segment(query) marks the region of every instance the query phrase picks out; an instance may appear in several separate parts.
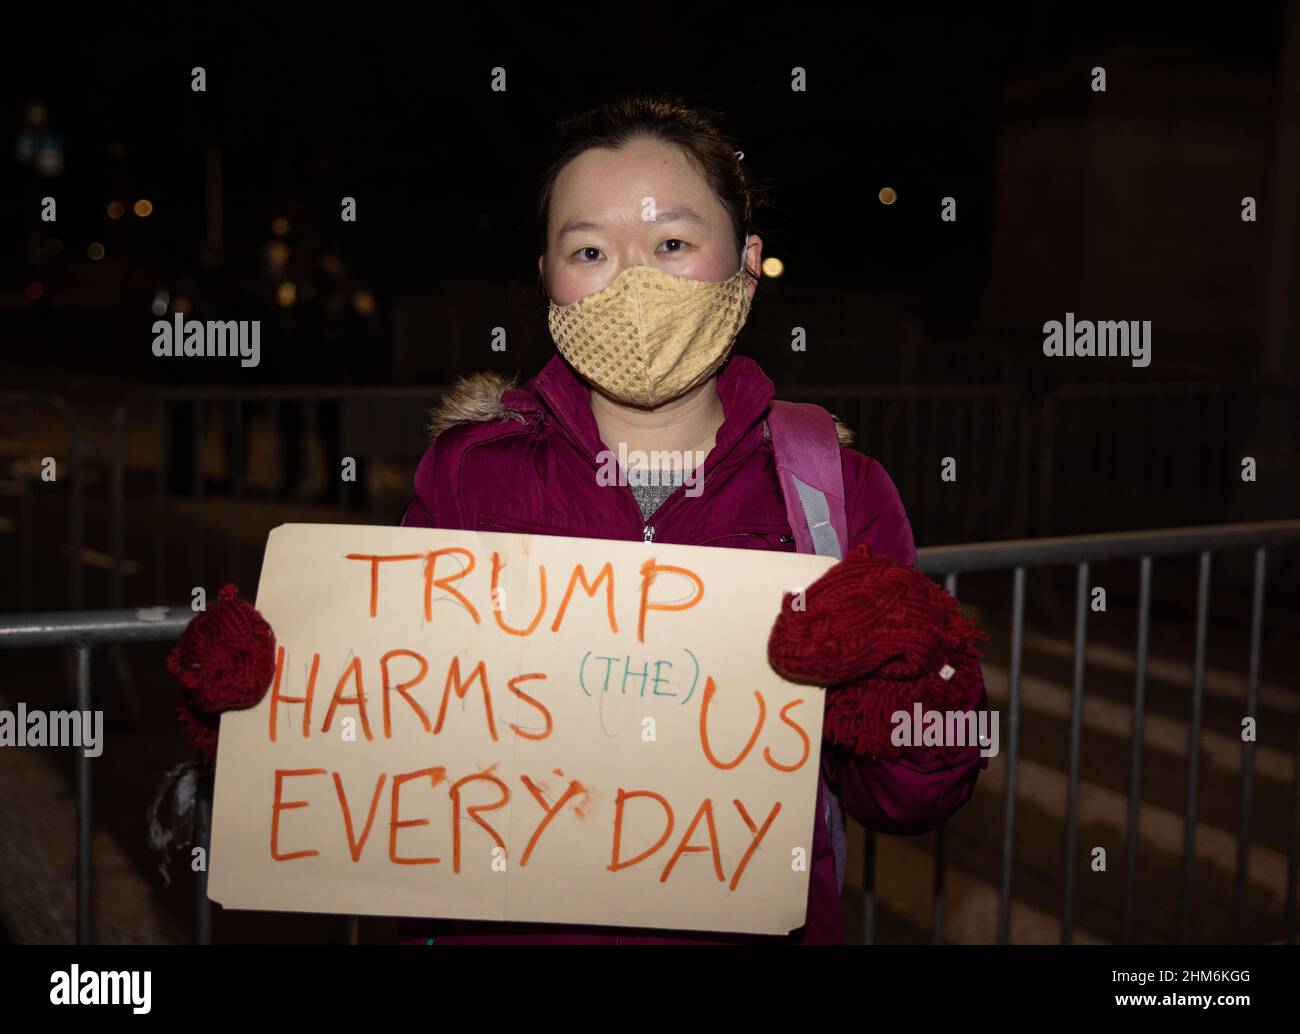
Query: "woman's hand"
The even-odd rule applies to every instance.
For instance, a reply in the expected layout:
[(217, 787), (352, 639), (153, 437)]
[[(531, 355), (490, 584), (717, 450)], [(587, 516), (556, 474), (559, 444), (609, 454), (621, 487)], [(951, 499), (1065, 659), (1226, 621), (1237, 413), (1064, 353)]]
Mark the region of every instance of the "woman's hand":
[(191, 620), (167, 659), (167, 667), (182, 685), (182, 700), (177, 711), (191, 743), (202, 751), (204, 764), (210, 764), (216, 754), (220, 714), (228, 710), (245, 709), (256, 705), (264, 696), (273, 678), (275, 662), (275, 638), (270, 626), (250, 602), (238, 598), (238, 588), (232, 583), (221, 588), (217, 602)]
[(912, 717), (914, 703), (924, 710), (961, 711), (975, 707), (982, 683), (976, 658), (981, 654), (974, 643), (988, 637), (959, 612), (955, 599), (926, 576), (888, 557), (874, 556), (864, 542), (802, 593), (787, 594), (769, 639), (769, 662), (778, 673), (792, 681), (829, 687), (823, 736), (873, 758), (897, 758), (906, 751), (892, 736), (894, 714), (902, 710)]

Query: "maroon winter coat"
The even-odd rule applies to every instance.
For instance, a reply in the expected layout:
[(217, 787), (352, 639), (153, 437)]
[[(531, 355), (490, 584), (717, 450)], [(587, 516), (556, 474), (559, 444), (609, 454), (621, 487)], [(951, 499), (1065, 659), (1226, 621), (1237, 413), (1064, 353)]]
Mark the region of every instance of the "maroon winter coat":
[[(525, 386), (502, 391), (501, 379), (477, 374), (443, 403), (432, 441), (416, 471), (413, 498), (401, 522), (405, 526), (548, 534), (710, 546), (796, 551), (763, 418), (774, 394), (773, 384), (753, 360), (733, 354), (716, 379), (725, 419), (702, 469), (704, 492), (692, 497), (680, 486), (646, 522), (629, 486), (599, 484), (596, 473), (604, 446), (590, 406), (590, 390), (558, 354)], [(917, 749), (892, 764), (855, 756), (823, 739), (806, 924), (786, 937), (458, 920), (401, 920), (403, 943), (631, 944), (742, 943), (843, 943), (842, 915), (822, 780), (839, 794), (843, 810), (870, 830), (903, 835), (927, 832), (970, 798), (979, 772), (988, 763), (976, 746)], [(910, 525), (894, 484), (879, 463), (858, 451), (841, 449), (850, 548), (865, 540), (874, 552), (914, 566), (916, 554)], [(988, 704), (981, 680), (977, 708)], [(770, 628), (751, 630), (766, 641)]]

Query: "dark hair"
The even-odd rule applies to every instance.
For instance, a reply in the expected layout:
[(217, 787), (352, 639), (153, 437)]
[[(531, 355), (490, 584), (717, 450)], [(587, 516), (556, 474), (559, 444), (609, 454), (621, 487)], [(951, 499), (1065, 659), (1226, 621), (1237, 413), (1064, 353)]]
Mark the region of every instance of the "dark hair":
[[(738, 249), (743, 250), (746, 235), (753, 230), (754, 210), (762, 205), (768, 187), (754, 184), (732, 140), (718, 128), (722, 113), (689, 106), (677, 97), (635, 92), (619, 95), (590, 111), (562, 118), (556, 125), (542, 176), (538, 210), (539, 253), (546, 252), (548, 215), (557, 176), (568, 163), (590, 148), (618, 149), (637, 137), (648, 137), (679, 146), (730, 215)], [(757, 280), (757, 276), (746, 268), (746, 275)]]

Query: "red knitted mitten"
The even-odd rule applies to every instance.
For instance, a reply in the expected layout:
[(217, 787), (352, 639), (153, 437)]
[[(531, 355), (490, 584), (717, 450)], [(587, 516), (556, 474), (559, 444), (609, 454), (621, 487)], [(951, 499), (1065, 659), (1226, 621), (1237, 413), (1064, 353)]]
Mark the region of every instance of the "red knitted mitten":
[(220, 712), (253, 707), (264, 697), (274, 674), (275, 638), (270, 626), (251, 603), (238, 597), (238, 587), (229, 583), (220, 590), (218, 601), (192, 619), (167, 659), (167, 667), (182, 685), (182, 700), (177, 709), (189, 741), (203, 752), (204, 763), (210, 763), (216, 752)]
[(954, 598), (926, 576), (888, 557), (874, 557), (864, 542), (804, 591), (802, 602), (796, 594), (787, 594), (769, 640), (769, 661), (777, 672), (791, 681), (828, 686), (824, 737), (875, 758), (897, 758), (904, 750), (891, 741), (894, 712), (913, 714), (913, 704), (919, 702), (924, 710), (963, 710), (975, 706), (979, 683), (976, 642), (988, 637), (960, 613)]

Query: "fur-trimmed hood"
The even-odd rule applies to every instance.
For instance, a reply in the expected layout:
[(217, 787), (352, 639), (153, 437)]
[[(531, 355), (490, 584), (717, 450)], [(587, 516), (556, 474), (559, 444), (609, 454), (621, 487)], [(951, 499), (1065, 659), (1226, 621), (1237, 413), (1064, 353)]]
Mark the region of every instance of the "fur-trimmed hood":
[(515, 387), (517, 378), (508, 378), (494, 371), (483, 371), (461, 377), (430, 411), (427, 426), (429, 437), (433, 439), (452, 426), (463, 423), (523, 418), (505, 405), (502, 399), (503, 393)]
[[(504, 393), (514, 388), (517, 380), (494, 371), (481, 371), (460, 378), (429, 413), (427, 428), (430, 439), (435, 438), (449, 428), (462, 423), (481, 423), (496, 420), (526, 420), (524, 416), (507, 406), (502, 397)], [(842, 446), (851, 446), (854, 440), (854, 432), (835, 417), (837, 435)], [(767, 437), (766, 426), (763, 433)]]

